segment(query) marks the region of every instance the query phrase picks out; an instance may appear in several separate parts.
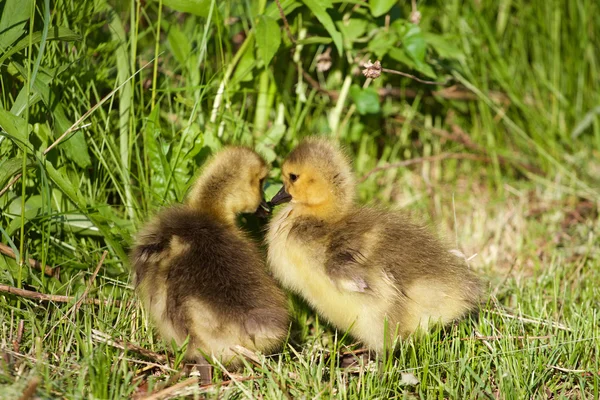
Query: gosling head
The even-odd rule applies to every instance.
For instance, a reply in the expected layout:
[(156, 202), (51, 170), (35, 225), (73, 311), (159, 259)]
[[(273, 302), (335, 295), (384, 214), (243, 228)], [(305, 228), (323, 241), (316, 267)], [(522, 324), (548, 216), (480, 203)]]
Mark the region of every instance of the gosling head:
[(194, 184), (187, 199), (187, 204), (192, 207), (229, 223), (234, 223), (236, 215), (243, 213), (253, 213), (262, 208), (268, 208), (263, 198), (263, 185), (268, 172), (267, 164), (256, 152), (248, 148), (240, 147), (228, 147), (215, 155), (212, 160), (207, 163), (198, 179)]
[(284, 185), (278, 194), (273, 197), (271, 204), (276, 205), (290, 200), (296, 213), (312, 216), (326, 220), (336, 220), (341, 218), (347, 213), (354, 203), (355, 183), (349, 159), (335, 143), (326, 139), (310, 138), (300, 143), (288, 156), (282, 166), (282, 179)]

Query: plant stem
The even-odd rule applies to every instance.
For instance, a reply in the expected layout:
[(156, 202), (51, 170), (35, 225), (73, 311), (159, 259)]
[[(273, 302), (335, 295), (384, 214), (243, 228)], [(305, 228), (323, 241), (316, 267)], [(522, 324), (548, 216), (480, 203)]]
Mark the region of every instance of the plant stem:
[(222, 102), (225, 89), (239, 61), (249, 46), (249, 45), (254, 37), (254, 32), (253, 30), (248, 33), (248, 35), (245, 40), (229, 64), (220, 84), (214, 100), (210, 119), (210, 123), (213, 125), (216, 123), (219, 110)]
[(158, 18), (156, 31), (155, 44), (155, 55), (153, 73), (152, 93), (151, 102), (151, 112), (155, 107), (157, 84), (157, 78), (158, 62), (160, 39), (161, 26), (162, 14), (162, 0), (159, 0)]

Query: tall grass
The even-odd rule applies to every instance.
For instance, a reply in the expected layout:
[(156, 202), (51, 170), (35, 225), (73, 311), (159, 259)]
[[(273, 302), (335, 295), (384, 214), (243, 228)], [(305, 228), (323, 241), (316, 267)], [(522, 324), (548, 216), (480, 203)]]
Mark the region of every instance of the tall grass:
[[(318, 134), (338, 137), (354, 156), (361, 201), (394, 205), (428, 217), (468, 255), (479, 253), (472, 263), (490, 280), (490, 300), (476, 321), (465, 321), (450, 330), (401, 342), (397, 355), (354, 369), (342, 368), (351, 339), (337, 340), (334, 331), (297, 299), (292, 300), (295, 322), (288, 345), (280, 356), (249, 364), (242, 381), (223, 374), (230, 384), (202, 389), (215, 396), (322, 397), (549, 397), (551, 392), (565, 397), (598, 398), (599, 385), (598, 300), (599, 296), (598, 207), (600, 180), (600, 30), (596, 21), (600, 6), (596, 1), (437, 1), (418, 3), (420, 34), (408, 35), (411, 4), (379, 1), (355, 2), (281, 1), (290, 36), (275, 2), (222, 2), (203, 0), (193, 14), (172, 10), (173, 1), (140, 2), (4, 0), (0, 5), (0, 233), (16, 257), (0, 256), (0, 284), (46, 294), (73, 296), (71, 303), (43, 302), (3, 293), (0, 299), (1, 336), (0, 397), (18, 396), (34, 377), (41, 378), (36, 392), (43, 397), (120, 398), (151, 390), (175, 373), (175, 359), (160, 367), (101, 338), (123, 339), (160, 353), (171, 348), (157, 339), (131, 289), (126, 254), (133, 232), (160, 206), (182, 200), (197, 169), (211, 153), (228, 143), (255, 146), (273, 166), (267, 197), (278, 189), (280, 161), (303, 136)], [(360, 73), (361, 63), (370, 60), (442, 85), (430, 85), (389, 73), (369, 82)], [(73, 306), (90, 284), (89, 298), (109, 300), (107, 304)], [(60, 275), (45, 276), (29, 259), (60, 269)], [(88, 281), (104, 250), (109, 252), (94, 283)], [(324, 71), (322, 54), (331, 48), (331, 67)], [(388, 164), (414, 159), (414, 165), (387, 169)], [(17, 341), (20, 322), (25, 328)]]

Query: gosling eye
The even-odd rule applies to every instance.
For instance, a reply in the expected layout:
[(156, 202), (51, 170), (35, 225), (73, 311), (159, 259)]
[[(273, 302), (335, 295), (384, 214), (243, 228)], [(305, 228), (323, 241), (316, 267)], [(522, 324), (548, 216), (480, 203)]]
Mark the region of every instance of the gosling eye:
[(290, 173), (289, 176), (290, 181), (293, 183), (293, 182), (297, 181), (297, 180), (299, 176), (295, 174)]

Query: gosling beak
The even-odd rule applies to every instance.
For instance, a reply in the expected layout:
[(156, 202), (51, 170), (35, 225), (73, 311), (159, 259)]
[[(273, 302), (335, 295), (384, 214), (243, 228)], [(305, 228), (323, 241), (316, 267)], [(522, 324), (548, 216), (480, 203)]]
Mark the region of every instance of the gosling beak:
[(255, 213), (256, 216), (260, 218), (267, 218), (268, 216), (271, 212), (271, 208), (269, 204), (263, 199)]
[(292, 200), (292, 196), (286, 192), (285, 187), (286, 186), (282, 186), (282, 187), (278, 193), (273, 197), (269, 203), (273, 206), (274, 206), (288, 202)]

